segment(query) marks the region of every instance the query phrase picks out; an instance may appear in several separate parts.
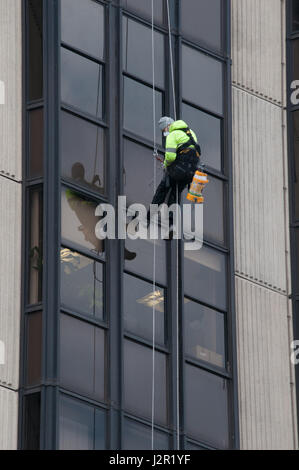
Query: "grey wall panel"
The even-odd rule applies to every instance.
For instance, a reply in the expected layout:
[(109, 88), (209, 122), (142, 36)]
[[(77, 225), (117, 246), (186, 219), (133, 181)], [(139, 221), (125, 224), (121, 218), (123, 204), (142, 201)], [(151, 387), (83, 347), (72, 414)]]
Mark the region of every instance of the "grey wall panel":
[(233, 83), (252, 92), (278, 103), (282, 103), (282, 83), (281, 56), (282, 42), (285, 38), (284, 33), (284, 20), (282, 3), (284, 7), (284, 1), (278, 0), (232, 0), (232, 37)]
[(18, 388), (19, 378), (19, 351), (20, 329), (21, 287), (21, 211), (22, 197), (21, 184), (16, 183), (0, 176), (0, 212), (1, 216), (0, 233), (0, 264), (1, 268), (0, 275), (0, 340), (5, 344), (5, 364), (0, 366), (0, 384), (16, 389)]
[(235, 230), (235, 268), (237, 273), (270, 287), (286, 293), (285, 245), (284, 170), (282, 128), (282, 108), (233, 87), (233, 156), (234, 178), (234, 208)]
[(238, 358), (238, 372), (241, 449), (294, 449), (294, 427), (292, 409), (292, 396), (290, 366), (290, 353), (287, 311), (287, 297), (243, 279), (236, 277), (237, 338)]
[(0, 450), (17, 450), (18, 428), (18, 393), (4, 388), (0, 386)]
[(18, 180), (22, 179), (22, 161), (21, 157), (22, 147), (22, 53), (21, 14), (21, 0), (0, 0), (0, 80), (4, 85), (5, 94), (4, 97), (4, 104), (0, 104), (0, 174), (6, 174)]

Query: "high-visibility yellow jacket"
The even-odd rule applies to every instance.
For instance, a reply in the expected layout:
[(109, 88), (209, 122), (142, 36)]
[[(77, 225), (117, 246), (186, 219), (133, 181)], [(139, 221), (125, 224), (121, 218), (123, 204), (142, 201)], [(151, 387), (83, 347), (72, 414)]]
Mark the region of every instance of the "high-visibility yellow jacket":
[[(178, 129), (187, 129), (188, 125), (182, 120), (178, 120), (171, 125), (169, 129), (170, 134), (167, 136), (166, 143), (166, 150), (164, 164), (165, 169), (176, 160), (177, 155), (177, 151), (181, 145), (185, 144), (189, 139), (188, 135), (183, 131)], [(196, 134), (191, 130), (192, 135), (196, 143), (198, 142)], [(194, 146), (190, 144), (190, 148), (194, 148)]]

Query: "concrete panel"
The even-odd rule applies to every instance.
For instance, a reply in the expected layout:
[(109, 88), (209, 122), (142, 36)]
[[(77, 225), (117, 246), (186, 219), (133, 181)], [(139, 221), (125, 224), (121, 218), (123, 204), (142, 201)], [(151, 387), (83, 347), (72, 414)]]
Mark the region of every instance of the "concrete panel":
[(7, 175), (18, 180), (22, 179), (22, 159), (21, 155), (22, 149), (22, 45), (21, 22), (21, 0), (0, 0), (0, 75), (1, 91), (0, 114), (0, 173)]
[(287, 311), (287, 297), (283, 295), (236, 277), (237, 342), (238, 354), (238, 377), (241, 449), (294, 449), (294, 428), (292, 404), (292, 393), (290, 365), (290, 346)]
[(284, 8), (285, 2), (280, 0), (232, 0), (232, 54), (233, 66), (232, 70), (233, 78), (233, 83), (254, 93), (278, 103), (282, 103), (282, 44), (284, 40), (284, 26), (285, 21), (284, 12)]
[(234, 209), (235, 231), (235, 269), (237, 273), (264, 285), (282, 292), (287, 290), (285, 255), (286, 246), (285, 219), (283, 137), (282, 128), (283, 110), (279, 107), (237, 88), (233, 88), (233, 156), (234, 178)]
[(21, 202), (22, 195), (21, 184), (16, 183), (0, 176), (0, 212), (1, 216), (0, 231), (0, 264), (1, 268), (0, 277), (0, 339), (5, 348), (5, 364), (0, 366), (0, 385), (3, 384), (8, 387), (17, 389), (19, 382), (19, 351), (20, 329), (21, 289)]
[(8, 390), (0, 386), (0, 450), (16, 450), (18, 441), (18, 393)]

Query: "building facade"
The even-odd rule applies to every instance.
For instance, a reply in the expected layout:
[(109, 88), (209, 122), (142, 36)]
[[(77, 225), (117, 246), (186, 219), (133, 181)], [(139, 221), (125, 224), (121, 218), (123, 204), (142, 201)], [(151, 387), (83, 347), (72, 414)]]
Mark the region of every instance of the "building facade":
[[(293, 80), (289, 66), (293, 58), (290, 48), (296, 45), (296, 2), (281, 0), (154, 0), (154, 27), (151, 0), (0, 0), (0, 181), (2, 223), (0, 227), (0, 342), (3, 352), (0, 358), (0, 449), (151, 449), (154, 411), (154, 449), (297, 449), (296, 368), (291, 361), (291, 342), (298, 337), (296, 323), (296, 219), (292, 211), (296, 188), (292, 180), (293, 136), (292, 113), (288, 101), (288, 83)], [(119, 196), (126, 196), (127, 206), (133, 203), (149, 204), (162, 172), (153, 159), (154, 145), (162, 155), (164, 143), (160, 131), (152, 126), (163, 115), (182, 117), (199, 136), (210, 182), (205, 194), (203, 247), (199, 252), (185, 251), (183, 241), (99, 240), (95, 235), (97, 205), (110, 202), (117, 209)], [(153, 303), (155, 307), (155, 348), (153, 344)], [(154, 403), (153, 407), (153, 356), (154, 360)]]

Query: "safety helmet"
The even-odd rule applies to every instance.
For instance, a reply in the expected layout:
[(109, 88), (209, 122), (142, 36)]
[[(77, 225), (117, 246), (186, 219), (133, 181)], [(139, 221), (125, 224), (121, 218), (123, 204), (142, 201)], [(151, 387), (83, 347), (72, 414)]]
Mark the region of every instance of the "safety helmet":
[(174, 123), (174, 120), (172, 118), (168, 117), (165, 116), (160, 119), (158, 123), (160, 130), (162, 131), (166, 128), (173, 123)]

